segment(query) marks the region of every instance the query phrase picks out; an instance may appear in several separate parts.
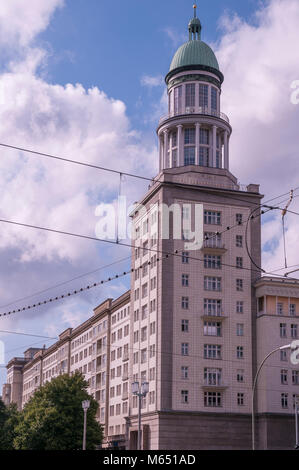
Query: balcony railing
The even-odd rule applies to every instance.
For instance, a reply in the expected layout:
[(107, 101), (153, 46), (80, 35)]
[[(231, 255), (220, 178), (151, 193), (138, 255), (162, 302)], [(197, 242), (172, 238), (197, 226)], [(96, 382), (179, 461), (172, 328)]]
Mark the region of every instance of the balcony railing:
[(229, 119), (227, 115), (223, 113), (218, 111), (212, 110), (206, 107), (186, 107), (185, 109), (174, 112), (168, 113), (168, 114), (161, 117), (159, 121), (159, 125), (160, 125), (165, 121), (171, 118), (179, 116), (190, 115), (194, 115), (192, 114), (199, 115), (197, 114), (202, 115), (215, 117), (223, 120), (229, 123)]
[(209, 389), (213, 388), (218, 389), (223, 389), (227, 388), (227, 385), (225, 384), (223, 384), (222, 380), (217, 380), (205, 379), (203, 383), (202, 382), (202, 387), (205, 388), (209, 388)]
[(219, 320), (227, 318), (226, 317), (226, 315), (222, 312), (204, 311), (201, 316), (202, 316), (203, 319), (215, 319)]

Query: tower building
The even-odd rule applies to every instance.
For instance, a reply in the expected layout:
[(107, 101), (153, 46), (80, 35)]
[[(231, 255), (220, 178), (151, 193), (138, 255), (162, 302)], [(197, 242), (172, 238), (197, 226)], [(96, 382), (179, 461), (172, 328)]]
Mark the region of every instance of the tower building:
[[(149, 395), (143, 404), (143, 423), (150, 429), (147, 433), (150, 448), (166, 449), (197, 448), (219, 448), (219, 435), (221, 439), (220, 448), (240, 448), (250, 441), (250, 401), (254, 358), (256, 302), (252, 283), (261, 275), (246, 254), (245, 225), (252, 209), (259, 205), (262, 197), (256, 184), (243, 187), (229, 170), (229, 143), (232, 131), (229, 119), (221, 110), (221, 87), (224, 79), (213, 51), (201, 38), (202, 27), (195, 10), (194, 18), (188, 24), (189, 40), (178, 49), (173, 58), (165, 79), (168, 93), (168, 114), (160, 119), (158, 128), (160, 172), (132, 216), (136, 238), (132, 256), (132, 266), (137, 272), (131, 283), (131, 339), (133, 346), (130, 364), (133, 380), (144, 377), (149, 381)], [(261, 262), (260, 217), (251, 222), (247, 240), (254, 262), (259, 266)], [(202, 246), (188, 244), (198, 229), (196, 206), (202, 207), (204, 242)], [(137, 402), (132, 399), (129, 421), (132, 435), (137, 427)], [(160, 253), (177, 254), (155, 262)], [(173, 222), (178, 219), (182, 222), (179, 236)], [(164, 227), (169, 228), (169, 237), (163, 234)], [(153, 256), (149, 249), (157, 250), (158, 255)]]

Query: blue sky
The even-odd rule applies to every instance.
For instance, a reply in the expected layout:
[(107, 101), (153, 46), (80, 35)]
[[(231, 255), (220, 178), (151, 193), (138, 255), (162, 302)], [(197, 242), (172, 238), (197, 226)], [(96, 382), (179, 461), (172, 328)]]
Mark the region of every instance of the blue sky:
[[(85, 87), (98, 86), (110, 96), (124, 101), (134, 126), (140, 126), (140, 114), (146, 116), (151, 105), (151, 101), (156, 99), (160, 90), (145, 90), (140, 81), (143, 75), (157, 76), (166, 74), (173, 55), (177, 47), (167, 35), (166, 30), (172, 30), (177, 37), (178, 45), (181, 38), (188, 39), (187, 26), (193, 14), (193, 2), (180, 0), (168, 1), (155, 0), (148, 2), (142, 0), (116, 1), (112, 2), (99, 0), (68, 0), (64, 8), (57, 11), (49, 28), (38, 38), (48, 42), (53, 51), (53, 56), (49, 61), (49, 78), (54, 83), (82, 83)], [(203, 25), (203, 39), (209, 43), (217, 41), (220, 36), (219, 19), (225, 11), (231, 11), (249, 20), (260, 2), (255, 0), (242, 1), (230, 0), (201, 1), (198, 5), (198, 13)], [(142, 108), (137, 105), (142, 101)], [(150, 132), (155, 128), (151, 125)]]
[[(49, 0), (45, 3), (38, 0), (11, 0), (0, 5), (0, 142), (27, 147), (151, 177), (157, 172), (157, 143), (155, 131), (159, 115), (165, 111), (165, 89), (163, 80), (176, 49), (188, 38), (187, 25), (193, 14), (192, 1), (167, 0), (157, 1)], [(299, 107), (290, 104), (290, 84), (299, 77), (299, 50), (293, 46), (298, 43), (299, 4), (297, 0), (272, 0), (265, 2), (250, 0), (213, 0), (198, 3), (198, 14), (203, 26), (202, 39), (213, 46), (225, 77), (222, 99), (222, 109), (231, 119), (233, 130), (231, 145), (231, 171), (244, 183), (261, 183), (261, 191), (269, 198), (297, 186), (299, 137), (297, 128)], [(118, 179), (102, 173), (43, 160), (2, 149), (0, 153), (0, 212), (2, 217), (94, 236), (96, 222), (95, 209), (100, 202), (112, 202), (117, 195)], [(7, 303), (14, 308), (74, 289), (124, 270), (130, 266), (128, 260), (22, 302), (17, 300), (128, 256), (129, 250), (25, 230), (2, 226), (0, 237), (0, 312), (5, 312)], [(91, 316), (93, 308), (108, 296), (117, 297), (130, 285), (127, 278), (66, 302), (49, 306), (1, 321), (0, 329), (53, 336)], [(268, 269), (282, 266), (281, 223), (277, 214), (264, 222), (265, 265)], [(36, 339), (0, 333), (0, 338), (5, 342), (6, 360), (23, 352)], [(299, 228), (297, 219), (287, 218), (289, 256), (296, 262)], [(127, 179), (122, 187), (130, 202), (136, 200), (146, 191), (146, 185)], [(0, 371), (0, 387), (5, 378), (3, 367)]]

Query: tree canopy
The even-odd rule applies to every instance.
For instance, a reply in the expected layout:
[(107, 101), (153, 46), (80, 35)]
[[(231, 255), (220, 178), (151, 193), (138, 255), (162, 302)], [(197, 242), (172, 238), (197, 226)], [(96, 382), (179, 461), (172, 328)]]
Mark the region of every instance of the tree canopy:
[(98, 407), (98, 403), (87, 392), (87, 383), (81, 374), (76, 373), (72, 376), (66, 375), (62, 375), (47, 383), (35, 392), (35, 393), (26, 404), (20, 415), (18, 423), (15, 429), (16, 433), (14, 440), (14, 445), (15, 449), (24, 450), (73, 450), (82, 449), (83, 431), (83, 419), (84, 415), (82, 407), (82, 401), (86, 400), (90, 400), (90, 407), (87, 413), (87, 423), (86, 446), (87, 450), (94, 450), (96, 446), (101, 444), (102, 438), (102, 429), (100, 425), (96, 420), (96, 415)]

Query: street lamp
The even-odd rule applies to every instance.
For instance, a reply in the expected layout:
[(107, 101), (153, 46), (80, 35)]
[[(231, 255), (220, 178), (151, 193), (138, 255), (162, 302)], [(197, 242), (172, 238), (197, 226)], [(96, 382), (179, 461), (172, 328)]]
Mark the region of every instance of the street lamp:
[(254, 399), (257, 382), (259, 375), (264, 364), (269, 357), (276, 352), (281, 350), (292, 349), (292, 350), (297, 348), (292, 344), (282, 346), (275, 349), (268, 354), (264, 359), (258, 368), (253, 384), (252, 393), (252, 450), (255, 450), (255, 424), (254, 405)]
[(138, 450), (141, 450), (141, 406), (142, 398), (146, 396), (149, 391), (149, 383), (147, 382), (143, 382), (139, 388), (139, 382), (133, 382), (132, 385), (132, 394), (138, 397), (139, 398), (138, 411)]
[(90, 401), (88, 400), (86, 400), (82, 402), (82, 406), (84, 413), (84, 423), (83, 440), (83, 450), (86, 450), (86, 432), (87, 416), (87, 412), (90, 406)]
[(299, 450), (299, 433), (298, 422), (299, 404), (299, 399), (297, 395), (295, 398), (295, 417), (296, 435), (296, 442), (295, 449), (298, 450)]

